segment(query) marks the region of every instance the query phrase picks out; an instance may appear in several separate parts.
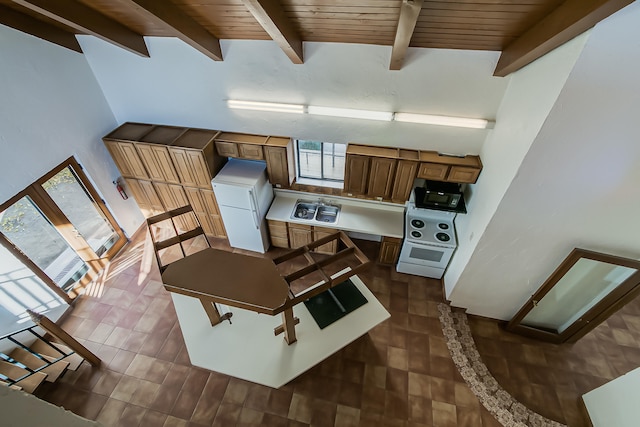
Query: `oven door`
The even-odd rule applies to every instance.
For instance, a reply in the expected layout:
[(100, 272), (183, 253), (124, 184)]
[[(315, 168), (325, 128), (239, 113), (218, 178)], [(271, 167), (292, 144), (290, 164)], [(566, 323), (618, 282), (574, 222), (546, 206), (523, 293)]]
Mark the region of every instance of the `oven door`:
[(405, 240), (400, 254), (399, 261), (402, 262), (424, 266), (439, 268), (446, 268), (454, 251), (454, 248), (432, 244), (416, 243)]

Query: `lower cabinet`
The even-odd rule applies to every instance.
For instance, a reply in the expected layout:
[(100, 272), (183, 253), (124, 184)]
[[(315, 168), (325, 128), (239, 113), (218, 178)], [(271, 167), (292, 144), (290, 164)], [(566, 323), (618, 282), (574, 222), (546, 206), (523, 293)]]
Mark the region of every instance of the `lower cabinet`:
[(213, 191), (190, 187), (184, 187), (185, 192), (193, 209), (199, 220), (205, 233), (211, 235), (218, 237), (226, 237), (226, 234), (223, 223), (218, 211), (217, 205)]
[(313, 241), (313, 237), (312, 226), (310, 225), (294, 223), (287, 223), (288, 231), (289, 243), (291, 248), (298, 248), (307, 245)]
[[(315, 241), (323, 237), (336, 233), (339, 230), (328, 228), (323, 227), (319, 227), (313, 226), (313, 237)], [(334, 240), (315, 249), (315, 252), (325, 254), (334, 254), (337, 252), (338, 240)]]
[(149, 217), (164, 212), (165, 210), (153, 186), (151, 181), (134, 179), (132, 178), (126, 178), (125, 181), (130, 192), (136, 201), (140, 209), (145, 217)]
[(269, 232), (271, 243), (274, 247), (286, 248), (290, 248), (288, 235), (287, 224), (286, 222), (282, 221), (267, 220)]
[(380, 248), (378, 259), (378, 263), (392, 265), (397, 263), (400, 254), (402, 239), (383, 236)]

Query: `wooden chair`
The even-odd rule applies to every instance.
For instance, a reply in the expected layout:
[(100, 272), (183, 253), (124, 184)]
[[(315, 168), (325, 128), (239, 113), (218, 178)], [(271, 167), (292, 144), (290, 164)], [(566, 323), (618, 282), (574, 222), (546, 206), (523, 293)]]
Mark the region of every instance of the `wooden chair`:
[[(169, 264), (174, 261), (163, 264), (162, 258), (160, 252), (177, 245), (179, 246), (182, 254), (182, 258), (186, 257), (187, 253), (183, 243), (202, 235), (208, 247), (211, 247), (204, 231), (191, 205), (188, 205), (175, 209), (147, 218), (146, 222), (152, 240), (155, 256), (161, 273), (163, 273)], [(152, 226), (164, 221), (170, 221), (174, 236), (165, 239), (157, 240), (156, 235)], [(186, 229), (188, 231), (180, 231)]]

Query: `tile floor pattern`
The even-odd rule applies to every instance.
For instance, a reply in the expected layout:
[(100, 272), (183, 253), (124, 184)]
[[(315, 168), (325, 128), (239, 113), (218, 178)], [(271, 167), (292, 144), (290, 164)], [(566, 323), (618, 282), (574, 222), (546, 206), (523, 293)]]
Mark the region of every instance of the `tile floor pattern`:
[[(443, 301), (439, 281), (399, 274), (391, 267), (375, 265), (360, 276), (391, 314), (391, 318), (348, 346), (280, 389), (273, 389), (191, 366), (170, 296), (158, 283), (160, 277), (146, 233), (138, 233), (126, 250), (111, 263), (99, 281), (78, 302), (61, 325), (104, 361), (99, 370), (83, 364), (77, 372), (69, 372), (56, 384), (45, 383), (36, 393), (39, 397), (108, 426), (408, 426), (453, 426), (496, 427), (501, 426), (467, 387), (451, 359), (438, 317), (437, 305)], [(509, 334), (505, 337), (496, 323), (483, 319), (470, 319), (480, 353), (489, 357), (487, 365), (497, 379), (507, 381), (505, 388), (525, 404), (544, 408), (551, 404), (554, 420), (563, 421), (565, 416), (584, 425), (580, 416), (564, 410), (578, 398), (567, 392), (551, 393), (557, 385), (544, 380), (547, 376), (583, 388), (588, 384), (598, 384), (629, 361), (638, 359), (638, 349), (625, 345), (628, 350), (615, 358), (607, 333), (599, 350), (611, 355), (611, 362), (600, 362), (583, 351), (600, 345), (589, 340), (579, 358), (590, 357), (584, 367), (571, 362), (572, 348), (558, 349), (534, 342), (523, 343)], [(525, 352), (523, 360), (537, 367), (544, 358), (549, 376), (535, 369), (524, 373), (519, 361), (512, 367), (510, 358), (522, 358), (521, 349)], [(358, 240), (358, 245), (374, 260), (378, 245)], [(630, 324), (628, 330), (638, 332), (637, 316), (622, 319)], [(230, 250), (225, 240), (214, 240), (212, 246)], [(519, 396), (512, 388), (525, 390)]]

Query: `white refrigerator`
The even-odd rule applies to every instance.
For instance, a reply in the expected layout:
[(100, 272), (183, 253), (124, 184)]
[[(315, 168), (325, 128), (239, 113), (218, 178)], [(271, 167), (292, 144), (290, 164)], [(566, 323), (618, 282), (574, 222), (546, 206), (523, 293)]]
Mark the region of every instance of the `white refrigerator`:
[(246, 160), (231, 159), (212, 180), (212, 186), (226, 230), (229, 242), (232, 247), (263, 253), (269, 248), (269, 241), (266, 224), (265, 217), (274, 197), (273, 189), (267, 178), (266, 171), (266, 166), (265, 162)]

